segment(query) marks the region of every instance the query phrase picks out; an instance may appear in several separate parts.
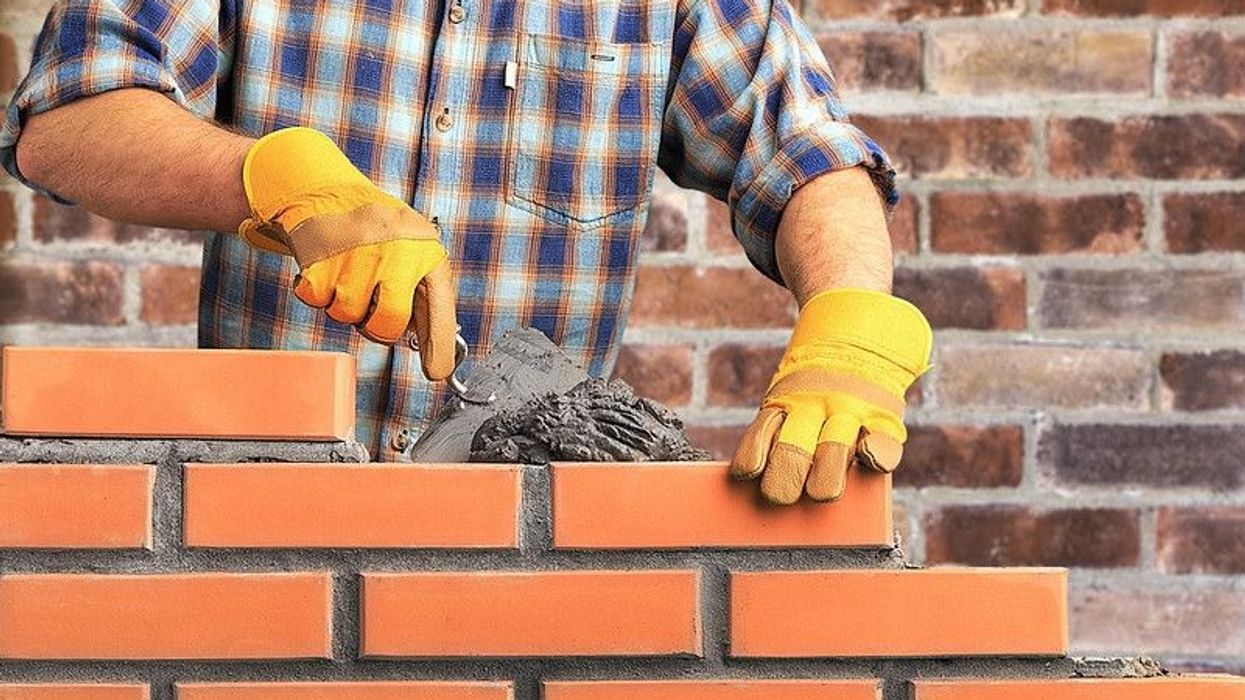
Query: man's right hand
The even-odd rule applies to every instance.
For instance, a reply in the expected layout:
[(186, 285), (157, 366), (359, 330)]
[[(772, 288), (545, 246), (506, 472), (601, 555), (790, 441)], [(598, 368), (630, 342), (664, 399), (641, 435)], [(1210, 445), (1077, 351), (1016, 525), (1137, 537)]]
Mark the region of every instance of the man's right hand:
[(440, 245), (437, 226), (402, 201), (383, 192), (361, 173), (327, 136), (309, 128), (291, 128), (272, 133), (256, 142), (249, 150), (243, 168), (243, 182), (252, 215), (239, 227), (243, 239), (256, 248), (294, 257), (301, 269), (294, 293), (304, 303), (323, 310), (337, 322), (353, 325), (366, 337), (379, 343), (394, 344), (412, 327), (418, 339), (425, 376), (434, 381), (446, 379), (454, 372), (456, 326), (454, 289), (446, 250)]

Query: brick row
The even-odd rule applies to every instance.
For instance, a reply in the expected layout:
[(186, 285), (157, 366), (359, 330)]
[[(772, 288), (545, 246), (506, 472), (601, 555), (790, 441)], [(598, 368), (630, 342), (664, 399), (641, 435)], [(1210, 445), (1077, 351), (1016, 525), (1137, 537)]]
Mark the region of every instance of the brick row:
[(207, 438), (340, 440), (353, 437), (355, 410), (354, 361), (348, 354), (332, 353), (234, 350), (107, 349), (4, 347), (2, 399), (4, 408), (0, 427), (9, 434), (124, 437), (202, 437)]
[[(1125, 679), (1068, 679), (1000, 680), (985, 679), (917, 680), (909, 683), (915, 700), (1238, 700), (1245, 696), (1245, 679), (1223, 676), (1190, 676)], [(880, 681), (871, 679), (821, 680), (743, 680), (581, 681), (544, 681), (542, 696), (550, 700), (808, 700), (830, 697), (840, 700), (880, 700)], [(376, 681), (338, 682), (176, 683), (175, 692), (178, 700), (505, 700), (513, 696), (513, 685), (504, 682)], [(144, 700), (150, 696), (146, 685), (83, 684), (0, 685), (0, 698), (7, 700)]]
[[(469, 657), (612, 656), (700, 656), (702, 652), (701, 581), (697, 570), (363, 572), (360, 587), (360, 656), (379, 659)], [(739, 657), (919, 657), (970, 655), (1058, 655), (1066, 651), (1066, 573), (1051, 569), (948, 569), (926, 570), (749, 571), (730, 574), (730, 654)], [(14, 574), (0, 576), (0, 660), (301, 659), (331, 657), (332, 575), (326, 572), (115, 575), (77, 574)]]

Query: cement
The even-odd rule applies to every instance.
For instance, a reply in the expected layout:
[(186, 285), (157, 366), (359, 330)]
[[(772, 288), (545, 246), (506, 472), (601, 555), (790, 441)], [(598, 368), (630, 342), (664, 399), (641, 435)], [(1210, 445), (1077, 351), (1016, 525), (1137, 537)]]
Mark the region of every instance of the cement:
[(636, 395), (625, 382), (588, 379), (565, 393), (548, 392), (517, 408), (501, 412), (485, 421), (476, 434), (471, 447), (470, 461), (542, 464), (557, 461), (595, 462), (684, 461), (708, 460), (709, 454), (691, 444), (677, 415), (657, 402)]

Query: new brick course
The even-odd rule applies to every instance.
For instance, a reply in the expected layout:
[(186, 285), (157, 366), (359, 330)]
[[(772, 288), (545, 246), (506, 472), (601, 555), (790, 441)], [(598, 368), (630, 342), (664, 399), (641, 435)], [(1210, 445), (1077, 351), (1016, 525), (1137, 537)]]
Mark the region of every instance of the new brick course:
[[(1240, 61), (1245, 41), (1245, 4), (1237, 0), (804, 0), (802, 9), (832, 59), (856, 119), (888, 148), (902, 171), (906, 198), (891, 225), (900, 256), (895, 290), (925, 308), (939, 333), (935, 368), (913, 394), (908, 466), (895, 477), (896, 515), (907, 555), (916, 562), (1071, 564), (1071, 648), (1082, 653), (1148, 651), (1183, 669), (1245, 670), (1239, 512), (1244, 506), (1245, 361), (1240, 359), (1245, 321), (1245, 92)], [(747, 268), (720, 205), (663, 183), (653, 205), (633, 317), (619, 371), (643, 392), (680, 407), (698, 440), (721, 457), (729, 456), (784, 345), (795, 310), (781, 291)], [(0, 344), (193, 345), (198, 235), (115, 224), (44, 200), (6, 179), (0, 187)], [(170, 556), (157, 531), (148, 555), (141, 534), (127, 521), (102, 527), (74, 545), (75, 529), (25, 530), (26, 542), (88, 547), (83, 561), (133, 562), (129, 557)], [(49, 0), (16, 0), (0, 4), (0, 94), (13, 89)], [(232, 445), (149, 441), (133, 459), (231, 462), (243, 458)], [(1073, 527), (1080, 522), (1110, 524), (1118, 551), (1104, 555)], [(0, 442), (0, 451), (26, 460), (66, 454), (45, 442)], [(358, 455), (354, 447), (260, 449), (304, 462), (310, 452)], [(120, 524), (128, 554), (102, 554), (91, 548)], [(112, 447), (76, 442), (67, 461), (90, 462)], [(952, 529), (987, 522), (1000, 529), (952, 540)], [(321, 542), (339, 536), (328, 521), (319, 525)], [(273, 562), (243, 554), (240, 562), (260, 569)], [(156, 522), (173, 525), (157, 501)]]

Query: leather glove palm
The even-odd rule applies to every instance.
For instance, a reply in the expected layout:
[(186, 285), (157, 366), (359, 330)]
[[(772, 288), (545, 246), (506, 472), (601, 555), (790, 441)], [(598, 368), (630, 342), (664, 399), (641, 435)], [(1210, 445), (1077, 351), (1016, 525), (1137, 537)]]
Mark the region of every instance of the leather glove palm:
[(854, 462), (885, 473), (897, 468), (907, 434), (903, 423), (904, 395), (913, 382), (928, 369), (933, 337), (928, 322), (916, 307), (891, 295), (863, 290), (832, 290), (815, 296), (803, 308), (787, 350), (754, 421), (745, 434), (732, 463), (732, 474), (739, 479), (762, 478), (761, 489), (767, 499), (778, 504), (794, 504), (804, 492), (817, 501), (837, 500), (844, 493), (847, 471)]
[(308, 128), (289, 128), (267, 135), (252, 146), (244, 162), (243, 179), (252, 215), (240, 227), (240, 235), (254, 248), (294, 257), (300, 269), (294, 295), (309, 306), (322, 309), (337, 322), (353, 325), (367, 338), (383, 344), (395, 344), (411, 328), (418, 339), (424, 373), (431, 380), (447, 379), (454, 371), (455, 305), (452, 277), (436, 226), (401, 200), (384, 193), (361, 173), (327, 136)]

